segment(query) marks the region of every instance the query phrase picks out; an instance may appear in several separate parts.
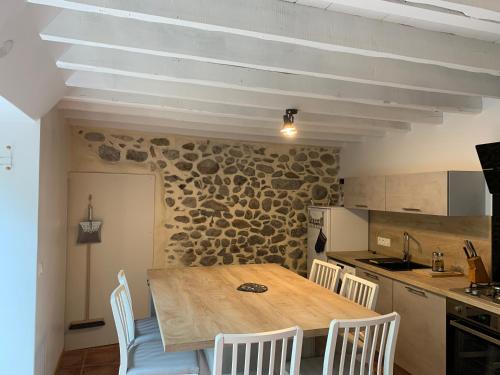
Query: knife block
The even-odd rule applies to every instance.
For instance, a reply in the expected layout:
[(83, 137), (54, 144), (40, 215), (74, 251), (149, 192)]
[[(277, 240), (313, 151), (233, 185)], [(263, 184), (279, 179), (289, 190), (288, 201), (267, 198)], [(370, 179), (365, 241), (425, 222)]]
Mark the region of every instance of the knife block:
[(469, 270), (468, 277), (471, 282), (476, 284), (481, 283), (490, 283), (489, 277), (486, 271), (483, 263), (481, 257), (472, 257), (468, 259)]

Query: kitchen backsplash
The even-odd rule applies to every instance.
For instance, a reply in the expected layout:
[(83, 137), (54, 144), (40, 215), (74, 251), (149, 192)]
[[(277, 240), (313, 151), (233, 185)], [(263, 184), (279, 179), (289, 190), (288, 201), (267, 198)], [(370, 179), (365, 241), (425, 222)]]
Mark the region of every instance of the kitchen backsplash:
[[(464, 239), (468, 239), (473, 242), (478, 253), (482, 258), (489, 273), (491, 269), (491, 217), (450, 217), (370, 211), (369, 242), (370, 249), (388, 255), (402, 257), (403, 241), (403, 232), (407, 232), (415, 239), (410, 241), (410, 252), (413, 261), (427, 264), (431, 264), (432, 252), (439, 248), (444, 254), (445, 268), (458, 267), (467, 274), (467, 262), (462, 249)], [(378, 236), (389, 238), (392, 246), (386, 247), (377, 245)]]

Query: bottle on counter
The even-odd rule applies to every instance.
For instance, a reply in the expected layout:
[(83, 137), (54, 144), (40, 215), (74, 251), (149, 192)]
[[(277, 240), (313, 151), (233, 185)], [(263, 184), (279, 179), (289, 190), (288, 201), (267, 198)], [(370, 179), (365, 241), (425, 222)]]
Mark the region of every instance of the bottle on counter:
[(444, 272), (444, 254), (438, 248), (437, 251), (433, 252), (432, 255), (432, 271), (435, 272)]

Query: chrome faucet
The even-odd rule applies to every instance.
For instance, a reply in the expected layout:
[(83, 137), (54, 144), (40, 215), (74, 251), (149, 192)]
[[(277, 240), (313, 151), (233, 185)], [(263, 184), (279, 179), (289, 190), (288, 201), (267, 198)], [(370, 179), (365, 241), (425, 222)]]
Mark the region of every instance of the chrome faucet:
[(403, 261), (405, 262), (409, 262), (410, 260), (410, 235), (406, 232), (404, 232), (403, 237)]

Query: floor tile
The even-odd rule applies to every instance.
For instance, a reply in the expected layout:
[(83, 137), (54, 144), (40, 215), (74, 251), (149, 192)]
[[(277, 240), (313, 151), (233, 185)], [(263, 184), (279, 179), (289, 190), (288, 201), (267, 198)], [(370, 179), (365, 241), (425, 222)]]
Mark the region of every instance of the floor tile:
[(84, 362), (84, 366), (88, 366), (106, 364), (119, 363), (119, 349), (118, 345), (109, 345), (111, 346), (106, 346), (87, 349), (87, 354)]
[(76, 367), (72, 367), (60, 368), (56, 373), (56, 375), (81, 375), (82, 366), (78, 366)]
[(80, 366), (84, 363), (83, 362), (86, 350), (82, 349), (83, 350), (76, 350), (64, 352), (62, 356), (59, 364), (59, 368), (73, 367)]
[(82, 375), (117, 375), (119, 366), (118, 364), (112, 364), (110, 365), (106, 365), (92, 366), (84, 367), (83, 370)]

